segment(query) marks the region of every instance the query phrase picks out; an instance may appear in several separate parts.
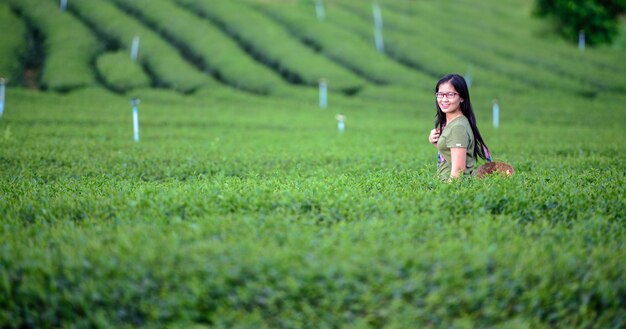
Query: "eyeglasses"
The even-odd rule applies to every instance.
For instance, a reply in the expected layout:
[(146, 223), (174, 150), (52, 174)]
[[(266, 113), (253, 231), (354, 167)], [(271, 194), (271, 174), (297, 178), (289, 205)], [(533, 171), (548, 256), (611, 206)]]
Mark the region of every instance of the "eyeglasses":
[(449, 92), (445, 93), (439, 92), (435, 92), (436, 98), (440, 99), (444, 97), (445, 96), (449, 99), (453, 99), (459, 94), (455, 92)]

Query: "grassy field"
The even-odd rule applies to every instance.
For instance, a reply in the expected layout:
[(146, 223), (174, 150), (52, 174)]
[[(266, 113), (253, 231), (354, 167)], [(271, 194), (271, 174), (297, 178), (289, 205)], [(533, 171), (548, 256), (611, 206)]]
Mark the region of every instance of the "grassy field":
[[(87, 65), (88, 84), (57, 89), (53, 75), (39, 76), (41, 90), (28, 89), (15, 68), (24, 67), (35, 49), (42, 49), (40, 73), (62, 45), (35, 45), (61, 33), (33, 24), (27, 3), (0, 0), (0, 25), (17, 26), (30, 42), (2, 36), (0, 75), (12, 77), (0, 130), (0, 328), (551, 328), (623, 328), (626, 324), (626, 233), (624, 124), (626, 120), (626, 53), (618, 47), (587, 49), (584, 53), (548, 34), (544, 24), (530, 16), (531, 1), (380, 1), (389, 35), (384, 67), (404, 66), (410, 79), (422, 79), (413, 86), (402, 77), (381, 85), (374, 76), (380, 68), (360, 69), (364, 62), (341, 58), (366, 44), (369, 5), (357, 0), (326, 1), (325, 31), (340, 31), (334, 40), (319, 42), (314, 20), (296, 18), (315, 14), (314, 1), (287, 1), (279, 9), (270, 1), (213, 1), (159, 0), (150, 11), (117, 0), (69, 1), (69, 10), (49, 16), (79, 24), (101, 44), (76, 60)], [(436, 150), (426, 141), (434, 119), (434, 85), (447, 66), (475, 73), (471, 91), (479, 127), (495, 159), (513, 163), (515, 176), (441, 183), (436, 176)], [(164, 50), (129, 62), (130, 33), (125, 40), (123, 26), (142, 27), (142, 40)], [(340, 87), (332, 86), (327, 109), (320, 109), (315, 86), (320, 71), (334, 73)], [(131, 98), (139, 97), (140, 142), (133, 142)], [(189, 26), (158, 23), (165, 19), (157, 4), (171, 13), (172, 22), (191, 21), (207, 33), (192, 34)], [(500, 100), (500, 128), (491, 127), (492, 99)], [(277, 33), (263, 36), (253, 20), (237, 20), (237, 10)], [(445, 30), (445, 13), (457, 13), (458, 27)], [(231, 40), (219, 51), (197, 40)], [(345, 132), (337, 131), (336, 114), (347, 115)], [(228, 58), (250, 70), (240, 74)], [(262, 40), (272, 40), (277, 46), (270, 51)]]

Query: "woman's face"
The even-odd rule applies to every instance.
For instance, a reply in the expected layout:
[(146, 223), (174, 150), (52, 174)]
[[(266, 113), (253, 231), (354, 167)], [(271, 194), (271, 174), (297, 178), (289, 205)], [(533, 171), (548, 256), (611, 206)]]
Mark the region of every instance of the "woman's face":
[(461, 114), (461, 109), (460, 104), (464, 101), (450, 82), (445, 82), (440, 85), (437, 92), (436, 99), (439, 106), (442, 111), (447, 114), (457, 114), (457, 110)]

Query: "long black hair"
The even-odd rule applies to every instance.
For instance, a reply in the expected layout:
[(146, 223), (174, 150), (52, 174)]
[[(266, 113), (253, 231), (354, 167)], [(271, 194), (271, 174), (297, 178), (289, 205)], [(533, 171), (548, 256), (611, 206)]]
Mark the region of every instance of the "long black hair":
[[(475, 116), (472, 107), (468, 88), (465, 79), (461, 76), (457, 74), (448, 74), (441, 78), (437, 83), (435, 88), (435, 92), (439, 92), (439, 85), (450, 82), (459, 94), (459, 95), (464, 101), (460, 103), (460, 107), (463, 114), (469, 121), (475, 140), (474, 157), (479, 156), (488, 161), (488, 149), (482, 138), (477, 126)], [(438, 102), (435, 101), (437, 109), (435, 124), (435, 127), (442, 131), (446, 123), (446, 116), (439, 106)]]

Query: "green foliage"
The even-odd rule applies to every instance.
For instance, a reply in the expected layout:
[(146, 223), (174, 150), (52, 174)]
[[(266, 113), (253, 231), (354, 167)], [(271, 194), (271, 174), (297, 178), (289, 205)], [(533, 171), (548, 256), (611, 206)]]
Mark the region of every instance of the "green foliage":
[[(625, 250), (626, 184), (624, 141), (626, 70), (623, 51), (599, 47), (582, 53), (567, 43), (538, 36), (543, 24), (530, 18), (526, 1), (382, 1), (387, 56), (372, 54), (371, 3), (355, 0), (326, 1), (326, 21), (315, 22), (314, 1), (286, 1), (280, 9), (267, 0), (163, 0), (69, 0), (70, 10), (62, 15), (83, 19), (106, 46), (104, 54), (95, 46), (89, 56), (103, 83), (139, 96), (140, 143), (133, 142), (130, 95), (120, 95), (101, 88), (80, 88), (64, 94), (9, 88), (0, 129), (0, 328), (60, 327), (145, 328), (622, 328), (626, 322)], [(517, 175), (442, 183), (435, 176), (435, 150), (425, 141), (435, 113), (432, 89), (439, 75), (453, 70), (474, 75), (471, 91), (479, 128), (496, 159), (512, 163)], [(332, 89), (327, 110), (318, 107), (316, 85), (320, 77), (328, 78)], [(135, 33), (142, 35), (139, 63), (129, 61), (130, 42)], [(500, 102), (500, 129), (490, 127), (492, 100), (496, 94)], [(213, 84), (205, 69), (214, 68), (218, 79), (240, 90)], [(346, 131), (338, 134), (335, 114), (346, 114)], [(351, 71), (371, 79), (389, 79), (387, 87), (369, 83)], [(267, 85), (280, 74), (287, 82), (271, 90)], [(58, 1), (51, 0), (50, 17), (56, 17)], [(424, 73), (427, 84), (408, 82)], [(161, 88), (147, 87), (147, 73)], [(25, 14), (34, 9), (10, 2)], [(361, 91), (349, 97), (340, 91)], [(74, 44), (65, 39), (57, 46)]]
[(594, 45), (606, 43), (611, 43), (614, 39), (618, 31), (618, 23), (617, 19), (620, 14), (626, 12), (626, 2), (617, 0), (602, 1), (590, 0), (579, 1), (557, 0), (536, 0), (536, 7), (535, 11), (538, 15), (552, 17), (557, 23), (556, 30), (568, 40), (576, 43), (580, 31), (585, 32), (586, 40), (590, 45)]
[(198, 71), (188, 62), (170, 45), (157, 34), (118, 9), (110, 2), (103, 0), (92, 1), (88, 0), (75, 0), (68, 3), (74, 12), (83, 19), (89, 22), (92, 27), (109, 40), (109, 47), (115, 48), (122, 47), (130, 52), (133, 38), (139, 36), (140, 42), (138, 58), (141, 63), (156, 80), (156, 84), (161, 87), (166, 87), (183, 92), (191, 92), (215, 82), (209, 76)]
[[(472, 87), (487, 85), (491, 87), (506, 88), (513, 90), (522, 90), (526, 87), (519, 82), (496, 73), (489, 67), (466, 61), (462, 57), (461, 53), (452, 52), (431, 41), (432, 35), (419, 28), (412, 28), (413, 22), (417, 19), (426, 19), (428, 15), (418, 17), (410, 16), (383, 7), (382, 13), (385, 24), (384, 36), (385, 44), (385, 50), (389, 56), (399, 62), (424, 72), (434, 78), (438, 78), (450, 72), (457, 72), (466, 76)], [(337, 2), (338, 6), (329, 6), (327, 20), (332, 23), (356, 33), (366, 40), (372, 40), (372, 11), (369, 4), (358, 2), (345, 2)]]
[(21, 80), (22, 73), (20, 69), (26, 50), (26, 28), (23, 22), (18, 19), (12, 12), (8, 4), (4, 2), (0, 2), (0, 31), (4, 31), (0, 36), (0, 78), (8, 79), (7, 84), (12, 85), (18, 85)]
[(96, 85), (95, 76), (90, 63), (99, 49), (100, 45), (97, 39), (79, 20), (67, 13), (60, 11), (54, 2), (31, 0), (10, 0), (11, 5), (17, 10), (43, 35), (44, 41), (43, 49), (45, 56), (41, 76), (42, 87), (60, 91), (66, 91), (77, 88)]
[[(498, 90), (510, 86), (515, 90), (517, 84), (506, 83), (506, 80), (518, 81), (533, 88), (559, 89), (587, 94), (592, 92), (592, 88), (586, 80), (579, 81), (575, 79), (564, 79), (563, 70), (545, 69), (552, 65), (538, 63), (533, 49), (525, 50), (501, 36), (495, 38), (489, 36), (488, 31), (493, 28), (498, 29), (497, 25), (503, 23), (502, 19), (484, 27), (480, 25), (480, 14), (472, 18), (471, 4), (465, 5), (461, 3), (457, 6), (451, 6), (447, 12), (442, 11), (439, 5), (429, 2), (419, 2), (409, 8), (415, 11), (413, 14), (423, 17), (431, 17), (431, 21), (420, 19), (415, 20), (411, 25), (414, 29), (412, 33), (459, 57), (461, 61), (469, 64), (474, 67), (485, 68), (502, 77), (489, 82), (498, 85)], [(463, 24), (449, 24), (447, 15), (452, 14), (461, 17), (468, 15)], [(395, 12), (403, 9), (395, 7)], [(546, 55), (541, 58), (548, 58), (552, 55)]]
[[(310, 44), (328, 57), (377, 84), (402, 84), (422, 89), (429, 89), (433, 86), (429, 83), (432, 78), (420, 72), (409, 69), (390, 59), (376, 50), (372, 39), (368, 42), (359, 38), (354, 38), (353, 34), (340, 28), (318, 20), (310, 12), (309, 8), (297, 5), (289, 5), (280, 3), (272, 5), (264, 4), (257, 7), (284, 25), (295, 35), (303, 41)], [(352, 40), (348, 43), (344, 40)]]
[(342, 66), (334, 63), (297, 41), (290, 33), (262, 14), (245, 5), (227, 0), (218, 0), (209, 2), (193, 0), (174, 0), (178, 3), (212, 20), (233, 37), (245, 48), (255, 56), (285, 77), (290, 83), (317, 86), (320, 79), (326, 79), (330, 89), (346, 91), (358, 90), (364, 86), (365, 82)]
[(166, 0), (155, 1), (151, 0), (121, 1), (114, 1), (119, 5), (137, 14), (154, 28), (162, 33), (200, 62), (203, 69), (211, 73), (219, 79), (234, 87), (258, 93), (267, 94), (284, 84), (278, 75), (268, 68), (256, 62), (237, 45), (235, 41), (228, 37), (214, 25), (185, 10)]
[(106, 85), (113, 90), (120, 92), (125, 92), (132, 89), (144, 87), (148, 87), (150, 84), (150, 79), (143, 71), (141, 67), (131, 60), (129, 52), (121, 52), (107, 53), (99, 56), (96, 61), (96, 67), (100, 75), (103, 79)]
[(618, 36), (615, 41), (614, 44), (615, 49), (618, 49), (624, 51), (626, 50), (626, 17), (622, 17), (622, 19), (620, 19)]
[[(484, 112), (478, 111), (479, 123), (497, 158), (512, 162), (518, 171), (517, 176), (444, 184), (435, 179), (433, 148), (424, 141), (415, 141), (416, 131), (425, 135), (431, 125), (430, 93), (420, 94), (417, 101), (405, 102), (342, 100), (340, 104), (348, 118), (346, 133), (338, 134), (332, 113), (320, 112), (316, 104), (218, 92), (192, 97), (135, 91), (143, 96), (140, 107), (141, 143), (133, 143), (129, 100), (94, 89), (63, 96), (30, 93), (12, 89), (14, 108), (0, 123), (3, 152), (0, 170), (1, 266), (0, 303), (2, 326), (185, 326), (195, 323), (211, 327), (285, 327), (294, 328), (359, 326), (364, 328), (441, 327), (620, 327), (624, 320), (623, 241), (626, 236), (623, 163), (626, 159), (619, 145), (626, 111), (605, 107), (605, 96), (592, 100), (554, 92), (515, 93), (504, 97), (502, 130), (488, 129)], [(486, 97), (478, 92), (474, 95), (478, 109)]]

